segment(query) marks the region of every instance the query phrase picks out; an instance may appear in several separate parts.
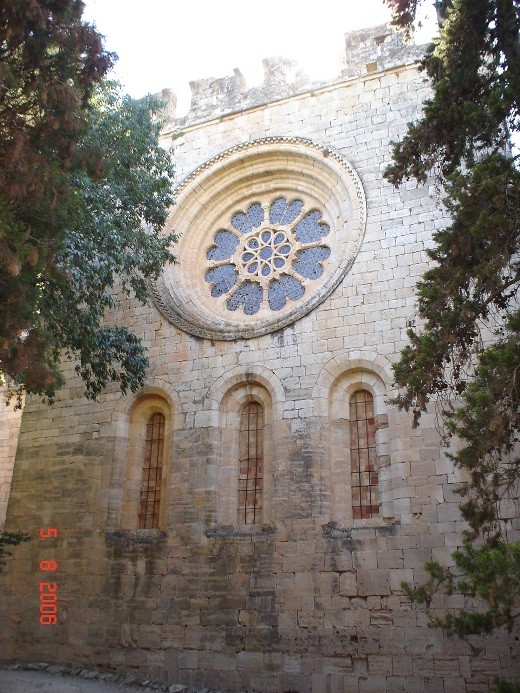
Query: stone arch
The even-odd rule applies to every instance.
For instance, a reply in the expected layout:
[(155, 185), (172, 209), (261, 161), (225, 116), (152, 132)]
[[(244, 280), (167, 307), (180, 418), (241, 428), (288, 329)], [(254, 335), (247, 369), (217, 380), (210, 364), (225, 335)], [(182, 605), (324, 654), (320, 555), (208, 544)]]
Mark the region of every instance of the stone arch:
[(222, 399), (220, 409), (221, 433), (221, 457), (219, 473), (219, 487), (217, 517), (219, 524), (234, 525), (239, 524), (238, 516), (239, 478), (239, 440), (241, 411), (247, 404), (255, 402), (262, 406), (264, 420), (262, 453), (263, 465), (262, 511), (259, 524), (271, 523), (273, 516), (273, 490), (272, 486), (273, 468), (273, 403), (271, 395), (265, 385), (255, 380), (238, 382), (229, 388)]
[(356, 351), (334, 356), (324, 365), (320, 371), (312, 392), (313, 416), (327, 417), (329, 413), (329, 396), (334, 382), (345, 373), (357, 370), (362, 378), (362, 373), (374, 373), (385, 386), (385, 398), (392, 395), (390, 384), (393, 380), (390, 361), (382, 355), (368, 351)]
[(118, 529), (133, 530), (137, 529), (137, 512), (139, 488), (141, 482), (142, 462), (144, 445), (143, 433), (146, 422), (153, 413), (162, 413), (165, 418), (165, 440), (163, 466), (162, 494), (160, 516), (160, 528), (166, 527), (166, 515), (169, 472), (171, 468), (171, 454), (173, 447), (173, 431), (183, 427), (184, 416), (180, 398), (170, 384), (163, 381), (155, 381), (135, 394), (122, 396), (114, 407), (111, 425), (115, 432), (114, 454), (108, 504), (107, 531), (113, 531)]
[[(343, 524), (378, 524), (393, 517), (391, 465), (390, 464), (388, 415), (386, 401), (388, 397), (389, 364), (384, 357), (368, 352), (354, 352), (348, 358), (336, 357), (332, 359), (323, 367), (313, 391), (313, 403), (315, 407), (315, 414), (329, 421), (329, 483), (331, 502), (331, 520)], [(377, 470), (379, 475), (379, 516), (364, 520), (353, 520), (352, 501), (349, 423), (349, 402), (352, 394), (360, 390), (368, 391), (373, 396), (376, 431)]]
[(261, 404), (264, 414), (264, 474), (262, 524), (270, 523), (273, 518), (273, 491), (272, 486), (274, 451), (274, 430), (276, 423), (282, 419), (284, 392), (281, 382), (273, 372), (256, 364), (252, 366), (245, 365), (233, 367), (217, 379), (210, 388), (205, 399), (205, 423), (217, 429), (219, 440), (219, 457), (217, 475), (218, 480), (216, 517), (219, 524), (234, 525), (238, 524), (238, 474), (240, 411), (246, 403), (255, 402)]
[(264, 387), (269, 394), (273, 411), (273, 419), (278, 420), (282, 419), (285, 395), (283, 386), (277, 375), (271, 370), (256, 364), (252, 365), (241, 365), (233, 367), (216, 379), (209, 389), (205, 398), (205, 410), (213, 413), (211, 417), (211, 425), (220, 425), (219, 416), (222, 402), (226, 395), (238, 384), (255, 382)]

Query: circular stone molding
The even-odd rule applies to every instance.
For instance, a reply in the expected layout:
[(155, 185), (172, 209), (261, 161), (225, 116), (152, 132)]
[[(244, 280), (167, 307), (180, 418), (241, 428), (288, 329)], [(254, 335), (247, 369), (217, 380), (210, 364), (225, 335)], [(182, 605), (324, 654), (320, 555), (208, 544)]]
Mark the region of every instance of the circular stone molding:
[(255, 337), (280, 329), (306, 315), (332, 292), (350, 269), (361, 245), (366, 224), (366, 200), (360, 180), (352, 166), (339, 153), (302, 138), (274, 137), (256, 140), (234, 147), (210, 159), (181, 182), (175, 190), (175, 205), (168, 220), (166, 231), (181, 234), (175, 250), (179, 262), (165, 268), (161, 277), (152, 288), (154, 301), (161, 312), (173, 323), (187, 332), (201, 337), (224, 340)]

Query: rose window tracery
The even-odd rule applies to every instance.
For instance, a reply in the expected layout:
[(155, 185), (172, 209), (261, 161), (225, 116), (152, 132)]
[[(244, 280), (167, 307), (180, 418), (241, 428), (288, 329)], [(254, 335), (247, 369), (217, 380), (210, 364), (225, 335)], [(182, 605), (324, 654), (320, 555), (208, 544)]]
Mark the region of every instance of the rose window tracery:
[(187, 333), (206, 339), (227, 340), (250, 339), (278, 331), (308, 315), (337, 289), (351, 269), (361, 246), (366, 224), (366, 200), (361, 182), (355, 170), (339, 151), (307, 139), (290, 136), (272, 136), (238, 144), (203, 161), (179, 182), (174, 193), (175, 201), (164, 232), (174, 232), (180, 237), (175, 251), (177, 262), (166, 265), (159, 279), (151, 286), (155, 304), (168, 321)]
[(296, 301), (304, 296), (306, 284), (321, 277), (323, 273), (323, 265), (332, 251), (322, 240), (330, 233), (330, 226), (322, 220), (322, 211), (315, 209), (307, 210), (302, 199), (295, 199), (288, 203), (286, 197), (280, 196), (265, 205), (255, 202), (249, 205), (246, 211), (238, 211), (231, 217), (230, 227), (216, 232), (213, 239), (213, 244), (206, 254), (209, 266), (205, 276), (206, 283), (212, 284), (210, 294), (214, 299), (226, 295), (225, 307), (229, 311), (243, 310), (246, 315), (255, 315), (263, 306), (275, 311), (283, 309), (288, 301)]

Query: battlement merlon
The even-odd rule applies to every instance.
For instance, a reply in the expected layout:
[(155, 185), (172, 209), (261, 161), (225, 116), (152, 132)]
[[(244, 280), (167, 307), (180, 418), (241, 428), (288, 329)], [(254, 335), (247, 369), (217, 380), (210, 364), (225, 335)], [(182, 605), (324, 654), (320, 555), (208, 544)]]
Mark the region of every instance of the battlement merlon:
[(165, 121), (165, 130), (179, 129), (192, 124), (261, 105), (350, 79), (419, 62), (425, 49), (406, 40), (404, 33), (387, 24), (376, 26), (350, 32), (344, 34), (345, 54), (337, 77), (323, 81), (313, 81), (299, 69), (296, 62), (282, 57), (271, 57), (263, 59), (264, 79), (261, 85), (248, 89), (242, 72), (236, 67), (233, 75), (216, 78), (212, 77), (190, 81), (191, 94), (191, 104), (189, 112), (181, 118), (176, 117), (177, 95), (170, 89), (165, 89), (158, 95), (165, 103), (163, 114)]

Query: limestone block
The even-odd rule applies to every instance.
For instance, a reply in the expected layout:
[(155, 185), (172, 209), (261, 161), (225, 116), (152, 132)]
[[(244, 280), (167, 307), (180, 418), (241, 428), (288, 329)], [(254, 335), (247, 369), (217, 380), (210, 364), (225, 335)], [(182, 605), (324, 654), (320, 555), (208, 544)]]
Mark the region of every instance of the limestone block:
[(340, 574), (340, 595), (348, 597), (357, 596), (358, 592), (357, 573), (355, 572), (344, 572)]
[(363, 677), (360, 677), (359, 682), (359, 693), (379, 693), (384, 690), (386, 690), (386, 676), (378, 676), (374, 675), (367, 678)]
[(390, 571), (381, 569), (377, 571), (359, 569), (357, 572), (357, 578), (358, 592), (360, 596), (379, 595), (386, 595), (391, 593), (390, 584)]

